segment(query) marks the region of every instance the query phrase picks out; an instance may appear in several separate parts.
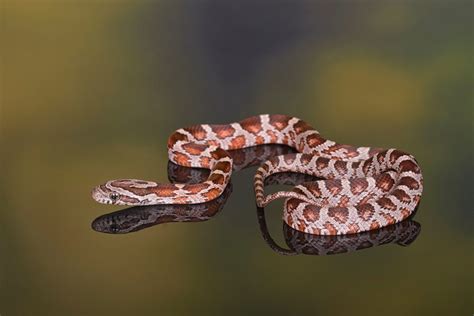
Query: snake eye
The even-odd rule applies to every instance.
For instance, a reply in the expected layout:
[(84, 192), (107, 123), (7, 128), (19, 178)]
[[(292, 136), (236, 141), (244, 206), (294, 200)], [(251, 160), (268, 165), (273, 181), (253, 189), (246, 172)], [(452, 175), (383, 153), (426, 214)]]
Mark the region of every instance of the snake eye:
[(116, 193), (111, 193), (110, 196), (109, 196), (113, 203), (114, 202), (119, 198), (119, 195)]

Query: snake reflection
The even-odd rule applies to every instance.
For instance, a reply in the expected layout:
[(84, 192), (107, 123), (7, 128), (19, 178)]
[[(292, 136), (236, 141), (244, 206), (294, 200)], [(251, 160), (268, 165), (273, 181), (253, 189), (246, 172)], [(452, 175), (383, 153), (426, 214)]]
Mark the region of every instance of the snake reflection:
[[(409, 218), (399, 223), (375, 230), (351, 235), (331, 236), (323, 236), (303, 233), (294, 229), (283, 223), (283, 233), (288, 249), (278, 246), (270, 235), (266, 223), (264, 209), (257, 207), (257, 216), (262, 236), (271, 249), (282, 255), (294, 255), (298, 254), (317, 255), (328, 255), (355, 251), (385, 244), (395, 243), (404, 246), (411, 244), (417, 237), (421, 230), (420, 224)], [(223, 208), (232, 191), (232, 184), (229, 184), (223, 194), (215, 200), (205, 203), (189, 205), (163, 205), (141, 206), (132, 207), (100, 216), (92, 222), (92, 227), (95, 231), (114, 234), (123, 234), (137, 231), (163, 223), (178, 222), (199, 222), (209, 220), (218, 214)], [(290, 147), (275, 145), (267, 145), (231, 152), (236, 163), (234, 167), (237, 171), (258, 164), (272, 156), (293, 152)], [(169, 162), (168, 167), (169, 181), (176, 183), (197, 183), (208, 176), (209, 171), (183, 167)], [(277, 173), (267, 179), (265, 185), (295, 185), (316, 180), (316, 178), (308, 175), (293, 173)]]

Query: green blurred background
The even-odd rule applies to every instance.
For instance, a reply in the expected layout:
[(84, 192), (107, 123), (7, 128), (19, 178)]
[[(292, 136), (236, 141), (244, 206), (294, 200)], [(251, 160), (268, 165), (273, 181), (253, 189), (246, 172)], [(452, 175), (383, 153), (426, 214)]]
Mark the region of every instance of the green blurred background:
[[(473, 151), (473, 1), (178, 1), (2, 0), (1, 5), (1, 164), (0, 196), (3, 202), (0, 218), (0, 315), (251, 315), (255, 314), (384, 315), (469, 315), (473, 313), (473, 215), (472, 211)], [(194, 224), (165, 224), (128, 235), (104, 235), (89, 229), (93, 218), (117, 208), (95, 204), (90, 197), (90, 188), (108, 179), (130, 177), (166, 181), (166, 139), (174, 129), (193, 124), (230, 122), (261, 113), (279, 113), (302, 117), (328, 138), (350, 144), (400, 148), (416, 155), (424, 171), (425, 191), (416, 219), (422, 226), (421, 236), (407, 248), (389, 245), (343, 255), (283, 257), (271, 251), (261, 237), (257, 225), (251, 181), (254, 169), (234, 175), (234, 192), (221, 215), (207, 222)], [(273, 236), (281, 243), (281, 203), (276, 203), (267, 210)]]

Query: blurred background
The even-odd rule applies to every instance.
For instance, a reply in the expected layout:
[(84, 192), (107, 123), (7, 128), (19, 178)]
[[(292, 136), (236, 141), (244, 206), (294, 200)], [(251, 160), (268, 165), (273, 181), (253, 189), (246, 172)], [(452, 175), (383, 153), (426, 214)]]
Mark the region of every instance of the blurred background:
[[(4, 0), (1, 4), (1, 156), (3, 175), (0, 180), (0, 197), (3, 202), (0, 218), (0, 315), (220, 315), (288, 314), (355, 315), (467, 315), (473, 313), (473, 218), (471, 197), (473, 176), (473, 1), (144, 1), (48, 0), (30, 1)], [(234, 175), (234, 191), (221, 214), (205, 223), (165, 224), (128, 235), (105, 235), (90, 229), (92, 219), (118, 208), (96, 204), (90, 197), (91, 187), (113, 178), (137, 178), (166, 181), (166, 139), (176, 128), (203, 123), (226, 123), (263, 113), (279, 113), (301, 117), (330, 139), (349, 144), (399, 148), (416, 155), (425, 175), (425, 190), (416, 219), (422, 226), (421, 235), (408, 247), (386, 245), (343, 255), (285, 257), (272, 252), (259, 234), (251, 182), (255, 168)], [(271, 232), (277, 241), (283, 243), (280, 201), (266, 210)]]

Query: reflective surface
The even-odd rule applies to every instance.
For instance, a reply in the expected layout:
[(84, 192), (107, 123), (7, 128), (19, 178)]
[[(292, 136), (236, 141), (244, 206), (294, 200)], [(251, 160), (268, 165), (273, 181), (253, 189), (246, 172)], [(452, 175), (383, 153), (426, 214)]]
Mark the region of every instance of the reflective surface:
[[(0, 129), (2, 172), (0, 194), (3, 202), (0, 217), (0, 315), (7, 315), (308, 315), (471, 315), (474, 297), (472, 183), (473, 179), (472, 112), (472, 1), (249, 1), (226, 3), (219, 1), (61, 1), (3, 1), (1, 5)], [(332, 245), (331, 252), (351, 248), (340, 239), (318, 241), (282, 230), (281, 203), (274, 203), (265, 209), (266, 228), (277, 246), (303, 255), (284, 256), (272, 250), (262, 236), (252, 186), (255, 166), (235, 173), (232, 179), (233, 187), (223, 209), (210, 219), (197, 223), (164, 223), (129, 234), (103, 234), (90, 229), (93, 220), (120, 208), (94, 203), (89, 194), (93, 186), (113, 178), (132, 178), (167, 181), (166, 138), (177, 128), (200, 123), (225, 123), (262, 113), (280, 113), (301, 117), (329, 139), (352, 145), (400, 148), (415, 155), (423, 171), (426, 187), (414, 221), (422, 224), (421, 234), (407, 247), (399, 247), (415, 238), (418, 225), (413, 222), (404, 229), (358, 240), (363, 248), (368, 240), (375, 247), (329, 256), (304, 255), (318, 251), (321, 245)]]
[(407, 219), (399, 223), (375, 230), (356, 234), (333, 236), (323, 236), (304, 233), (294, 229), (284, 223), (283, 226), (283, 232), (286, 243), (290, 249), (286, 249), (276, 244), (268, 231), (265, 218), (264, 209), (258, 208), (258, 218), (263, 237), (273, 251), (283, 255), (295, 255), (299, 254), (314, 255), (331, 255), (352, 252), (391, 243), (397, 244), (401, 246), (408, 246), (417, 238), (421, 230), (421, 225), (415, 221)]

